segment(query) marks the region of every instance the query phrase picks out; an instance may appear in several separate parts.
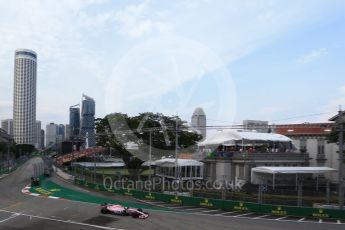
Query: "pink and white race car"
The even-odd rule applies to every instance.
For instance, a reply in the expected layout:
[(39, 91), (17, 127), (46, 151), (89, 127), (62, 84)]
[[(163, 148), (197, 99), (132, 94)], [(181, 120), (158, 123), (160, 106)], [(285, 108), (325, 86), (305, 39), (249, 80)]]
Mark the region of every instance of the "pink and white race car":
[(104, 203), (104, 204), (101, 205), (101, 213), (104, 214), (111, 214), (123, 216), (131, 216), (134, 218), (144, 219), (148, 218), (149, 214), (141, 209), (137, 209), (121, 206), (123, 205), (117, 205)]

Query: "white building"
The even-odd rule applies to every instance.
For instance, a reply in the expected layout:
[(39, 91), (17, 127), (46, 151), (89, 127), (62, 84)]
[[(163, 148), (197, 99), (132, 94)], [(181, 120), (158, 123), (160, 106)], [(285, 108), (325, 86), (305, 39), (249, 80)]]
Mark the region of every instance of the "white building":
[(65, 132), (64, 136), (65, 140), (69, 140), (70, 138), (70, 133), (71, 129), (70, 131), (70, 126), (71, 125), (67, 124), (65, 126)]
[(1, 123), (1, 128), (7, 132), (7, 134), (11, 135), (12, 137), (13, 135), (13, 119), (4, 119), (6, 120), (2, 120)]
[[(176, 179), (183, 181), (188, 180), (198, 180), (203, 179), (204, 175), (203, 176), (204, 168), (204, 163), (201, 162), (196, 160), (190, 159), (177, 159), (176, 164), (175, 163), (175, 159), (169, 158), (159, 160), (155, 161), (152, 165), (156, 166), (156, 175), (162, 177), (173, 180)], [(176, 168), (177, 166), (177, 170), (176, 172)]]
[(307, 154), (297, 152), (296, 148), (292, 144), (292, 140), (285, 136), (277, 134), (252, 132), (241, 130), (227, 130), (225, 131), (219, 132), (198, 144), (200, 154), (205, 157), (203, 161), (205, 164), (205, 179), (209, 179), (212, 181), (221, 180), (234, 181), (237, 179), (249, 182), (251, 178), (251, 169), (256, 167), (271, 166), (277, 167), (282, 166), (286, 167), (290, 166), (294, 167), (299, 166), (307, 166), (309, 158)]
[[(274, 126), (274, 131), (280, 134), (285, 135), (292, 139), (294, 145), (298, 148), (299, 152), (308, 153), (310, 158), (309, 165), (315, 167), (326, 167), (333, 168), (338, 170), (339, 166), (339, 161), (338, 163), (339, 154), (336, 152), (339, 150), (339, 146), (335, 143), (328, 143), (327, 138), (330, 133), (334, 127), (334, 123), (305, 123), (301, 124), (283, 124)], [(326, 178), (330, 179), (333, 182), (337, 182), (338, 175), (336, 172), (331, 174), (326, 174)]]
[(58, 137), (58, 125), (53, 123), (51, 123), (46, 125), (46, 147), (51, 146), (57, 143), (59, 138)]
[(17, 144), (28, 144), (35, 145), (36, 139), (36, 97), (37, 65), (37, 54), (33, 51), (25, 49), (19, 49), (15, 51), (14, 85), (13, 117), (14, 135), (14, 139)]
[(191, 118), (191, 127), (198, 132), (198, 134), (202, 135), (202, 138), (203, 140), (206, 139), (207, 135), (206, 130), (206, 115), (203, 109), (199, 107), (195, 109)]

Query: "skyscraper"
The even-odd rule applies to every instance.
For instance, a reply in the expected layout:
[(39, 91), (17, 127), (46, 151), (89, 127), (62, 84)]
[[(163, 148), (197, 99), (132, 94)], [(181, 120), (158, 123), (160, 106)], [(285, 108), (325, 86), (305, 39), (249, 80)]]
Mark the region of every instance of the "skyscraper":
[(70, 138), (70, 126), (71, 125), (67, 124), (65, 126), (65, 133), (64, 137), (65, 135), (65, 140), (69, 140)]
[(41, 145), (40, 143), (41, 149), (44, 149), (45, 145), (45, 132), (42, 128), (40, 133), (41, 135)]
[(95, 122), (94, 124), (95, 116), (95, 103), (94, 99), (88, 96), (84, 95), (83, 96), (82, 105), (82, 109), (81, 116), (82, 114), (81, 129), (81, 136), (87, 138), (86, 144), (87, 142), (88, 147), (91, 147), (96, 146), (95, 129)]
[(39, 149), (41, 149), (41, 121), (36, 121), (36, 125), (35, 128), (36, 126), (35, 135), (35, 147)]
[(13, 119), (4, 119), (6, 120), (2, 120), (1, 123), (1, 128), (5, 130), (7, 133), (8, 134), (12, 136), (13, 136)]
[(58, 125), (53, 123), (51, 123), (46, 125), (46, 147), (49, 147), (55, 145), (58, 141)]
[(17, 144), (28, 144), (35, 145), (36, 139), (36, 102), (37, 60), (37, 54), (33, 51), (25, 49), (19, 49), (15, 51), (14, 85), (13, 114), (13, 129), (14, 139)]
[(201, 136), (202, 134), (202, 139), (206, 139), (206, 115), (202, 108), (199, 107), (194, 110), (191, 120), (191, 125), (193, 129), (197, 131)]
[(79, 104), (77, 105), (71, 106), (69, 109), (69, 128), (70, 138), (73, 139), (79, 137), (80, 131), (80, 113)]
[(63, 141), (65, 138), (65, 126), (63, 124), (59, 124), (58, 127), (58, 133), (57, 133), (59, 137), (59, 140)]

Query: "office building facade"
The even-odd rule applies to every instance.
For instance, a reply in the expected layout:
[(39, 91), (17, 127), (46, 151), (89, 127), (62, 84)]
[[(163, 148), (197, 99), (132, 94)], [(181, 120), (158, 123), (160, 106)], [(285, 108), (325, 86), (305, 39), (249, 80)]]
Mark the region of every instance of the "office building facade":
[(6, 131), (7, 134), (13, 136), (13, 119), (4, 119), (6, 120), (2, 120), (1, 123), (1, 128)]
[(79, 107), (77, 107), (73, 106), (69, 108), (69, 134), (71, 139), (79, 137), (80, 133), (80, 111)]
[(206, 139), (206, 115), (203, 109), (199, 107), (194, 110), (191, 120), (191, 127), (196, 131), (202, 136), (202, 140)]
[(81, 136), (85, 139), (86, 147), (91, 147), (96, 146), (95, 129), (95, 121), (94, 123), (95, 117), (95, 103), (94, 99), (88, 96), (84, 95), (83, 94), (82, 106), (81, 117), (82, 115), (81, 126)]
[(14, 85), (13, 110), (13, 133), (14, 139), (17, 144), (28, 144), (35, 145), (37, 133), (36, 128), (36, 93), (37, 71), (37, 54), (33, 51), (25, 49), (19, 49), (15, 51)]

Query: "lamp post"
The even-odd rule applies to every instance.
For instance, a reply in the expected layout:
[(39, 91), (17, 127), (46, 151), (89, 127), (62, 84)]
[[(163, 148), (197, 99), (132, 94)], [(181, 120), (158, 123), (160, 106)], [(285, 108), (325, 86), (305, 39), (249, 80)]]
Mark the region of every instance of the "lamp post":
[(338, 122), (340, 127), (339, 128), (339, 157), (338, 184), (339, 205), (339, 209), (343, 209), (344, 203), (344, 198), (343, 177), (343, 171), (344, 151), (344, 139), (343, 135), (344, 129), (343, 113), (340, 109), (339, 112)]
[(329, 119), (329, 121), (332, 121), (337, 123), (339, 134), (339, 160), (338, 179), (338, 204), (340, 209), (343, 209), (344, 205), (344, 189), (343, 184), (344, 180), (343, 175), (344, 155), (344, 134), (345, 115), (345, 111), (342, 111), (341, 106), (339, 106), (339, 111), (337, 115)]
[[(175, 122), (175, 159), (174, 163), (175, 171), (175, 181), (177, 182), (179, 176), (178, 161), (178, 118), (176, 115)], [(177, 189), (175, 192), (175, 195), (177, 195)], [(180, 181), (178, 182), (180, 183)], [(180, 186), (180, 184), (178, 185)]]
[[(150, 128), (149, 133), (149, 180), (151, 184), (151, 174), (152, 166), (151, 168), (152, 158), (152, 131)], [(151, 185), (150, 183), (149, 190), (151, 193)]]

